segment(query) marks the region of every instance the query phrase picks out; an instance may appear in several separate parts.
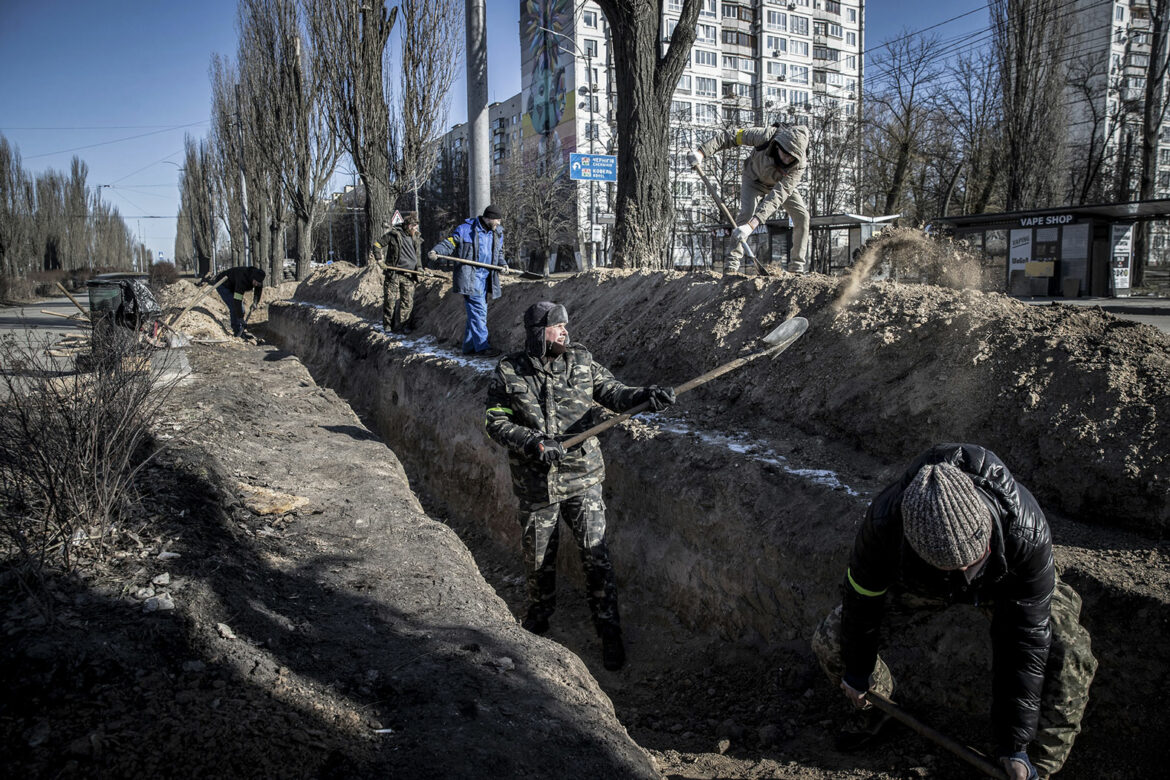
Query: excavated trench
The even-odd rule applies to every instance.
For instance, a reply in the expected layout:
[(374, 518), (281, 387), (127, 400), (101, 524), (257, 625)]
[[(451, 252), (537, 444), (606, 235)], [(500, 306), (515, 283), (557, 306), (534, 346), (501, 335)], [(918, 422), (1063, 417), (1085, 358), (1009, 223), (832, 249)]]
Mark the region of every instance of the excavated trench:
[[(555, 299), (569, 306), (571, 332), (625, 383), (677, 384), (756, 347), (756, 339), (790, 315), (810, 317), (810, 332), (775, 362), (761, 361), (695, 392), (661, 415), (643, 415), (603, 434), (610, 546), (627, 610), (625, 626), (644, 654), (657, 651), (655, 637), (679, 631), (746, 654), (767, 656), (770, 648), (796, 648), (807, 670), (813, 668), (806, 640), (835, 602), (853, 534), (868, 501), (916, 453), (937, 440), (972, 440), (993, 447), (1047, 505), (1058, 543), (1058, 569), (1085, 597), (1085, 618), (1102, 664), (1078, 754), (1088, 761), (1126, 745), (1137, 764), (1157, 760), (1136, 730), (1162, 708), (1153, 692), (1169, 681), (1165, 664), (1134, 649), (1134, 632), (1155, 648), (1170, 637), (1166, 546), (1158, 540), (1167, 518), (1164, 415), (1167, 344), (1143, 330), (1123, 382), (1101, 361), (1135, 334), (1101, 313), (1047, 312), (1039, 333), (1028, 309), (1003, 297), (888, 284), (842, 304), (835, 282), (821, 278), (724, 282), (709, 276), (602, 272), (548, 284), (509, 284), (489, 309), (493, 343), (506, 350), (521, 348), (520, 315), (535, 300)], [(395, 451), (417, 491), (458, 530), (478, 560), (519, 560), (518, 534), (506, 458), (483, 431), (483, 400), (494, 362), (458, 355), (463, 303), (441, 283), (420, 286), (413, 336), (388, 336), (375, 324), (380, 304), (375, 274), (348, 268), (308, 280), (292, 300), (269, 307), (270, 335), (352, 405)], [(954, 610), (921, 621), (886, 653), (893, 666), (913, 669), (902, 689), (922, 707), (986, 718), (989, 661), (985, 623), (972, 611)], [(561, 548), (562, 598), (578, 598), (580, 579), (571, 543)], [(818, 694), (834, 696), (827, 683), (809, 679)]]

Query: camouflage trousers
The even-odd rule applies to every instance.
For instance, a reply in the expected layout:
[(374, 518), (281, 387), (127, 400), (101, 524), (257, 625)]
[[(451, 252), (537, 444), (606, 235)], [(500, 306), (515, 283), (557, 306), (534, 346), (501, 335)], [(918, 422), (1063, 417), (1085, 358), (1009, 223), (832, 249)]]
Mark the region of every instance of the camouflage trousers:
[[(1090, 636), (1079, 621), (1082, 602), (1075, 590), (1058, 579), (1051, 602), (1050, 615), (1052, 642), (1046, 667), (1036, 736), (1028, 751), (1041, 778), (1052, 776), (1063, 766), (1081, 729), (1081, 722), (1088, 699), (1089, 688), (1097, 667), (1097, 661), (1092, 654)], [(812, 647), (822, 668), (836, 687), (844, 675), (840, 644), (841, 608), (839, 604), (820, 624), (812, 640)], [(892, 695), (896, 683), (889, 669), (879, 655), (872, 676), (871, 689), (887, 696)], [(938, 602), (906, 595), (893, 597), (900, 600), (903, 614), (908, 610), (940, 609), (946, 606)], [(900, 609), (887, 609), (883, 628), (896, 635)], [(991, 610), (983, 607), (984, 614), (990, 618)]]
[(383, 303), (382, 322), (384, 329), (398, 331), (409, 322), (413, 308), (416, 282), (409, 274), (385, 270), (383, 280)]
[(605, 539), (605, 507), (602, 497), (602, 484), (596, 484), (578, 495), (531, 510), (521, 510), (519, 518), (523, 531), (522, 544), (527, 583), (529, 615), (547, 619), (556, 609), (556, 563), (560, 528), (559, 519), (563, 518), (573, 534), (579, 550), (586, 582), (587, 598), (595, 626), (599, 630), (606, 625), (620, 625), (616, 582)]

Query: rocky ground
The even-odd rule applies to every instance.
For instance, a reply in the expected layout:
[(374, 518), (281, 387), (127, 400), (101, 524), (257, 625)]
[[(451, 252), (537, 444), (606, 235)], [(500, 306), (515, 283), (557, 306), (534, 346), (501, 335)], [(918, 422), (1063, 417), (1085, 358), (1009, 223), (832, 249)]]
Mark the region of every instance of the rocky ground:
[[(7, 766), (22, 776), (534, 777), (853, 778), (967, 777), (976, 774), (929, 741), (907, 731), (863, 756), (833, 750), (843, 702), (816, 670), (804, 633), (705, 630), (641, 586), (624, 593), (631, 663), (618, 674), (601, 669), (598, 643), (571, 575), (549, 635), (534, 638), (515, 625), (524, 600), (516, 550), (435, 486), (446, 484), (428, 461), (448, 458), (435, 441), (415, 437), (413, 451), (391, 451), (359, 398), (322, 387), (298, 357), (267, 343), (246, 345), (227, 338), (217, 298), (188, 324), (212, 341), (189, 349), (194, 376), (176, 391), (156, 437), (167, 449), (146, 474), (147, 497), (116, 556), (52, 587), (52, 624), (6, 584), (0, 679), (9, 692), (0, 711)], [(698, 392), (673, 421), (699, 429), (740, 427), (783, 444), (786, 457), (834, 462), (842, 479), (866, 494), (895, 472), (901, 459), (948, 430), (939, 413), (955, 414), (959, 438), (990, 439), (1049, 491), (1063, 574), (1081, 590), (1102, 669), (1077, 757), (1061, 778), (1129, 778), (1157, 771), (1147, 727), (1161, 718), (1158, 692), (1170, 679), (1158, 646), (1166, 634), (1170, 573), (1161, 533), (1165, 520), (1166, 339), (1098, 312), (1028, 311), (1001, 296), (889, 283), (837, 287), (818, 279), (726, 282), (715, 277), (601, 272), (522, 295), (513, 289), (493, 307), (493, 340), (516, 349), (515, 322), (533, 294), (570, 301), (571, 329), (628, 382), (682, 381), (750, 348), (754, 340), (787, 316), (802, 314), (814, 322), (807, 341), (783, 361)], [(296, 296), (377, 319), (377, 280), (351, 271), (311, 279)], [(981, 747), (986, 725), (965, 699), (955, 707), (909, 675), (909, 707), (933, 725)], [(439, 343), (457, 344), (463, 308), (438, 281), (419, 289), (419, 323)], [(622, 464), (663, 422), (618, 431), (606, 444), (615, 490), (627, 496), (654, 473)], [(815, 502), (848, 507), (865, 499), (811, 490), (787, 493), (808, 536), (830, 539), (839, 532), (807, 514)], [(479, 398), (482, 373), (420, 356), (452, 376), (447, 394)], [(749, 494), (737, 508), (748, 525), (786, 508), (754, 505)], [(728, 457), (693, 472), (697, 484), (734, 466)], [(1117, 511), (1106, 515), (1107, 480), (1125, 484)], [(1067, 451), (1109, 449), (1079, 471)], [(745, 469), (734, 478), (749, 486), (772, 472)], [(620, 533), (634, 510), (611, 506)], [(688, 444), (660, 444), (672, 464)], [(837, 581), (840, 561), (833, 559), (823, 580)], [(170, 305), (190, 299), (191, 290), (174, 290)], [(388, 365), (395, 371), (411, 369), (409, 356)], [(1155, 638), (1146, 652), (1133, 639), (1142, 634)], [(958, 634), (982, 643), (983, 629)], [(817, 614), (828, 594), (804, 609)], [(1057, 433), (1033, 434), (1056, 421)]]

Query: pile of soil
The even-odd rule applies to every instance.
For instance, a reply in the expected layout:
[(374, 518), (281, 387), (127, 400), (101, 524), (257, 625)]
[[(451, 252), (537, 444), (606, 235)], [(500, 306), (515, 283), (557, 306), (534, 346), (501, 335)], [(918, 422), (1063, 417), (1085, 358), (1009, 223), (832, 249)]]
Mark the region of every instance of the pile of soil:
[[(168, 321), (189, 305), (202, 293), (208, 293), (173, 326), (195, 340), (217, 341), (233, 338), (230, 329), (230, 317), (227, 307), (217, 291), (207, 292), (205, 287), (197, 287), (190, 279), (180, 279), (161, 290), (158, 296), (159, 302), (164, 311), (164, 318)], [(265, 287), (259, 305), (248, 321), (250, 328), (262, 327), (267, 321), (269, 304), (292, 298), (299, 283), (294, 281), (283, 283), (275, 287)], [(245, 303), (250, 306), (250, 297)]]

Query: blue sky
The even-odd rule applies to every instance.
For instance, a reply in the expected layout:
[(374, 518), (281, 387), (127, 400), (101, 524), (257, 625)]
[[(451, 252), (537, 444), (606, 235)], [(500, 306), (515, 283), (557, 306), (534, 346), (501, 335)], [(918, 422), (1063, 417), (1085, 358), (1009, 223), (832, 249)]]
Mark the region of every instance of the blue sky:
[[(0, 0), (0, 132), (19, 149), (25, 169), (35, 174), (50, 168), (66, 171), (74, 154), (88, 164), (90, 186), (105, 185), (101, 197), (118, 208), (131, 230), (157, 254), (172, 257), (178, 199), (177, 181), (185, 134), (201, 137), (208, 132), (210, 108), (209, 64), (213, 52), (234, 58), (236, 50), (236, 0)], [(934, 30), (943, 40), (986, 25), (986, 0), (873, 0), (867, 4), (867, 43), (871, 47), (906, 30), (922, 29), (974, 10), (976, 12)], [(520, 91), (518, 28), (520, 0), (487, 0), (489, 48), (489, 100), (505, 100)], [(461, 80), (452, 92), (450, 119), (455, 124), (466, 117), (465, 91)]]

